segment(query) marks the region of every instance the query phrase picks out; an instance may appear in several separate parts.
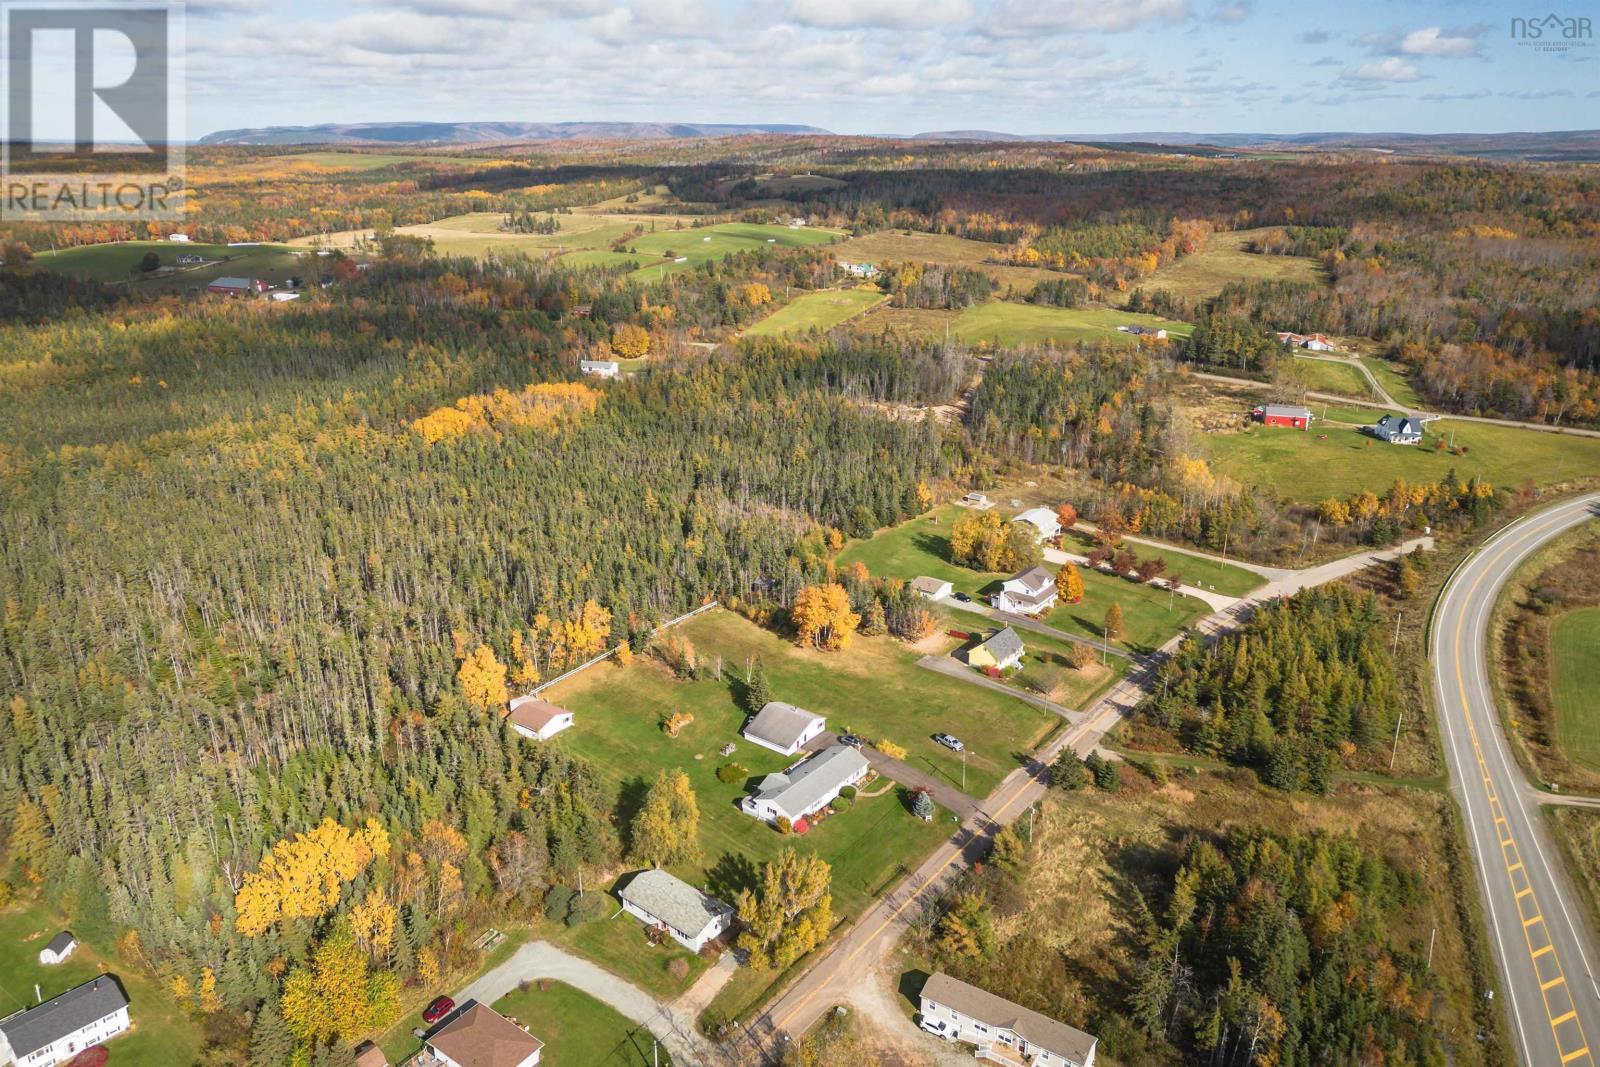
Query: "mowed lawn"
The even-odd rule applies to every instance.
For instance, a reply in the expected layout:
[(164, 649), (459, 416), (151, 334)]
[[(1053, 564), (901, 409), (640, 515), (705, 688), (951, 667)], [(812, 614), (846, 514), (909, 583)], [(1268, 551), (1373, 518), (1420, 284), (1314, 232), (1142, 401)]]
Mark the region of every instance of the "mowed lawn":
[[(152, 291), (201, 287), (222, 276), (255, 277), (277, 285), (303, 270), (299, 258), (285, 246), (269, 245), (237, 246), (159, 241), (124, 241), (36, 253), (34, 269), (45, 269), (90, 281), (107, 282), (130, 282), (136, 289)], [(156, 252), (161, 267), (175, 268), (177, 256), (184, 254), (200, 255), (207, 263), (172, 275), (142, 272), (140, 263), (149, 252)]]
[(1600, 607), (1575, 609), (1558, 617), (1551, 626), (1552, 662), (1552, 697), (1556, 714), (1559, 744), (1573, 760), (1600, 771), (1600, 691), (1595, 687), (1600, 675)]
[[(1442, 420), (1429, 423), (1422, 443), (1416, 446), (1389, 445), (1361, 434), (1355, 425), (1318, 421), (1310, 432), (1256, 426), (1239, 433), (1214, 435), (1208, 440), (1213, 468), (1245, 484), (1265, 488), (1288, 500), (1313, 503), (1329, 497), (1344, 497), (1367, 489), (1382, 494), (1400, 477), (1412, 483), (1431, 483), (1453, 470), (1462, 478), (1480, 477), (1497, 487), (1514, 488), (1524, 484), (1547, 485), (1600, 471), (1600, 440), (1503, 426)], [(1359, 413), (1330, 410), (1329, 416), (1372, 421), (1383, 414), (1378, 408)], [(1467, 449), (1465, 456), (1434, 450), (1434, 442), (1442, 437), (1447, 442), (1453, 437), (1456, 445)]]
[(747, 223), (728, 223), (714, 226), (676, 230), (660, 230), (642, 235), (629, 241), (628, 246), (646, 257), (646, 265), (635, 273), (646, 281), (660, 274), (690, 269), (704, 262), (721, 259), (734, 252), (758, 250), (770, 244), (786, 247), (808, 247), (826, 244), (839, 240), (839, 235), (827, 230)]
[(117, 976), (129, 1000), (132, 1029), (107, 1043), (112, 1063), (141, 1067), (191, 1063), (197, 1057), (201, 1044), (199, 1029), (164, 989), (130, 964), (99, 954), (94, 946), (81, 943), (66, 962), (48, 967), (39, 963), (36, 955), (57, 932), (72, 926), (43, 906), (19, 901), (0, 911), (0, 1018), (32, 1005), (35, 983), (46, 1000), (106, 972)]
[(1375, 397), (1368, 381), (1358, 368), (1352, 365), (1307, 357), (1295, 357), (1294, 371), (1311, 391), (1332, 393), (1344, 396), (1366, 399)]
[(854, 288), (839, 290), (822, 290), (805, 293), (743, 332), (746, 337), (779, 336), (806, 332), (813, 329), (826, 331), (871, 308), (885, 299), (884, 294), (875, 288)]
[(1327, 278), (1319, 263), (1310, 257), (1264, 255), (1243, 251), (1242, 245), (1267, 230), (1255, 229), (1211, 234), (1197, 253), (1179, 258), (1137, 284), (1147, 292), (1165, 290), (1185, 300), (1196, 302), (1216, 295), (1229, 283), (1274, 280), (1302, 282), (1325, 282)]
[(664, 1048), (656, 1048), (651, 1033), (605, 1004), (575, 988), (556, 981), (534, 982), (510, 992), (492, 1005), (495, 1010), (529, 1028), (533, 1036), (544, 1042), (540, 1063), (541, 1067), (658, 1067), (669, 1067), (671, 1060)]
[[(1162, 577), (1178, 576), (1182, 584), (1205, 589), (1229, 596), (1242, 597), (1265, 583), (1266, 579), (1252, 571), (1189, 553), (1177, 548), (1129, 541), (1124, 545), (1140, 559), (1155, 557), (1165, 559), (1167, 566)], [(1067, 551), (1085, 555), (1097, 546), (1095, 539), (1088, 533), (1075, 529), (1063, 534), (1063, 548)]]
[(999, 346), (1042, 345), (1053, 342), (1106, 341), (1132, 346), (1141, 338), (1118, 330), (1117, 326), (1134, 324), (1167, 330), (1172, 338), (1189, 336), (1194, 327), (1190, 324), (1109, 308), (1061, 308), (1003, 301), (995, 301), (974, 306), (958, 315), (951, 326), (951, 333), (966, 342), (988, 342)]
[[(1060, 630), (1100, 641), (1104, 616), (1113, 602), (1120, 604), (1124, 615), (1124, 638), (1110, 641), (1111, 646), (1136, 651), (1155, 649), (1180, 629), (1210, 612), (1205, 602), (1082, 567), (1080, 571), (1086, 594), (1077, 605), (1059, 605), (1043, 622)], [(841, 566), (861, 561), (871, 575), (911, 579), (923, 574), (951, 582), (955, 590), (966, 594), (982, 604), (1008, 574), (972, 570), (950, 562), (949, 530), (966, 509), (947, 504), (928, 514), (848, 545), (837, 559)], [(953, 601), (946, 606), (958, 611), (962, 605)], [(964, 621), (972, 616), (970, 612), (960, 616)]]

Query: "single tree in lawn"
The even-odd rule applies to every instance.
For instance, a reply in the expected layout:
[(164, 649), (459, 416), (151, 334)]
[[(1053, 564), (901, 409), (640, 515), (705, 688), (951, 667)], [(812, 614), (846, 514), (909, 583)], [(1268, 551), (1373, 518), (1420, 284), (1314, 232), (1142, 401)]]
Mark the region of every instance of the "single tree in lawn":
[(686, 861), (698, 854), (698, 801), (687, 776), (682, 770), (662, 770), (648, 788), (643, 803), (631, 822), (632, 853), (636, 861), (658, 867)]
[(757, 661), (752, 669), (745, 692), (744, 707), (753, 715), (773, 699), (771, 688), (765, 670), (763, 662)]
[(1075, 564), (1069, 562), (1064, 564), (1057, 573), (1055, 581), (1058, 598), (1065, 602), (1074, 604), (1080, 602), (1085, 594), (1081, 576)]
[(1113, 602), (1107, 610), (1104, 623), (1105, 634), (1108, 639), (1121, 639), (1125, 633), (1125, 626), (1123, 612), (1119, 603)]
[(911, 798), (911, 811), (917, 817), (925, 821), (931, 820), (934, 813), (934, 804), (930, 792), (924, 788), (919, 788), (913, 791)]

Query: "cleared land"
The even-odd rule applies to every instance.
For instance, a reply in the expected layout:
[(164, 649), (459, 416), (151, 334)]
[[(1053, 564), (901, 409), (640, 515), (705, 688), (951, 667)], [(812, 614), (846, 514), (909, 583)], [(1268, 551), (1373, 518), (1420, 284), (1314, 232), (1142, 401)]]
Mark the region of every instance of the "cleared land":
[(1307, 357), (1296, 357), (1294, 370), (1309, 391), (1324, 392), (1364, 399), (1376, 399), (1368, 381), (1358, 368), (1352, 365)]
[(1395, 401), (1412, 409), (1420, 409), (1422, 405), (1421, 399), (1405, 376), (1403, 368), (1396, 363), (1374, 356), (1363, 356), (1362, 361), (1374, 375), (1389, 394)]
[[(141, 290), (178, 290), (203, 286), (221, 276), (246, 276), (278, 284), (302, 270), (299, 257), (286, 246), (272, 245), (236, 246), (158, 241), (128, 241), (84, 246), (36, 253), (35, 267), (98, 282), (125, 282)], [(143, 272), (140, 265), (144, 257), (154, 251), (165, 271)], [(200, 255), (205, 262), (200, 266), (178, 270), (178, 255)]]
[[(1178, 576), (1183, 584), (1209, 590), (1229, 596), (1242, 597), (1265, 583), (1265, 579), (1255, 572), (1185, 552), (1181, 549), (1165, 546), (1158, 547), (1141, 543), (1127, 542), (1126, 547), (1140, 558), (1159, 557), (1166, 560), (1167, 566), (1164, 577)], [(1085, 555), (1099, 544), (1091, 536), (1076, 529), (1063, 534), (1063, 550)]]
[(94, 946), (82, 943), (65, 962), (50, 967), (39, 964), (37, 954), (54, 934), (70, 926), (43, 906), (19, 902), (0, 911), (0, 1018), (32, 1005), (35, 984), (47, 999), (107, 972), (116, 975), (129, 999), (132, 1029), (106, 1044), (113, 1063), (143, 1067), (195, 1062), (200, 1050), (201, 1036), (196, 1026), (167, 992), (134, 965), (100, 954)]
[(963, 341), (984, 342), (1002, 346), (1041, 345), (1053, 342), (1105, 341), (1132, 346), (1142, 340), (1135, 335), (1118, 331), (1117, 326), (1134, 324), (1167, 330), (1170, 337), (1186, 337), (1194, 330), (1192, 325), (1147, 315), (1106, 308), (1057, 308), (1030, 304), (996, 301), (975, 306), (962, 312), (951, 324), (951, 333)]
[(823, 290), (805, 293), (745, 331), (745, 336), (779, 336), (806, 332), (814, 329), (826, 331), (869, 309), (886, 298), (880, 290), (872, 289)]
[[(1059, 606), (1042, 621), (1058, 629), (1100, 641), (1104, 616), (1113, 602), (1121, 605), (1125, 621), (1125, 637), (1110, 642), (1111, 646), (1141, 651), (1157, 647), (1172, 635), (1210, 611), (1202, 601), (1108, 575), (1089, 568), (1080, 568), (1086, 594), (1080, 604)], [(872, 575), (911, 579), (923, 574), (950, 581), (955, 589), (983, 603), (1007, 575), (973, 570), (950, 563), (948, 531), (964, 509), (949, 504), (930, 513), (847, 546), (837, 560), (841, 566), (861, 561)], [(971, 627), (972, 612), (959, 613), (960, 622)], [(952, 602), (948, 607), (957, 611), (961, 605)]]
[(1166, 290), (1185, 300), (1198, 301), (1217, 295), (1228, 283), (1272, 280), (1301, 281), (1326, 281), (1326, 274), (1316, 260), (1307, 257), (1264, 255), (1244, 251), (1242, 247), (1246, 242), (1266, 232), (1265, 228), (1211, 234), (1202, 249), (1194, 254), (1179, 258), (1137, 284), (1147, 292)]
[(541, 1067), (653, 1067), (657, 1064), (667, 1067), (672, 1062), (664, 1049), (656, 1049), (650, 1032), (601, 1002), (564, 983), (543, 980), (518, 989), (495, 1002), (494, 1009), (504, 1015), (529, 1027), (533, 1035), (545, 1043), (540, 1060)]
[(1570, 611), (1557, 618), (1551, 626), (1552, 678), (1552, 698), (1556, 715), (1559, 743), (1571, 758), (1594, 769), (1600, 769), (1600, 698), (1595, 684), (1600, 678), (1600, 608), (1591, 607)]
[(646, 279), (691, 268), (701, 263), (721, 259), (734, 252), (757, 250), (771, 244), (787, 247), (806, 247), (827, 244), (837, 240), (840, 235), (828, 230), (747, 223), (728, 223), (715, 226), (647, 233), (629, 241), (628, 248), (646, 256), (646, 265), (635, 274)]
[[(1508, 427), (1443, 420), (1429, 423), (1422, 443), (1415, 446), (1388, 445), (1359, 433), (1354, 419), (1369, 423), (1383, 413), (1375, 408), (1359, 412), (1329, 408), (1329, 421), (1316, 423), (1311, 432), (1254, 426), (1244, 432), (1212, 435), (1208, 440), (1214, 469), (1247, 484), (1266, 488), (1289, 500), (1315, 502), (1333, 496), (1343, 497), (1363, 490), (1386, 491), (1398, 477), (1413, 483), (1434, 482), (1453, 470), (1462, 478), (1480, 477), (1496, 486), (1547, 485), (1600, 470), (1600, 440)], [(1464, 456), (1434, 449), (1435, 440), (1453, 438), (1456, 446), (1467, 449)]]
[(896, 262), (914, 262), (967, 267), (984, 271), (1003, 288), (1014, 288), (1019, 295), (1028, 292), (1039, 282), (1064, 277), (1062, 273), (1039, 268), (1014, 266), (990, 262), (994, 258), (1004, 254), (1008, 246), (947, 235), (885, 231), (851, 239), (838, 246), (838, 255), (844, 260), (881, 265)]

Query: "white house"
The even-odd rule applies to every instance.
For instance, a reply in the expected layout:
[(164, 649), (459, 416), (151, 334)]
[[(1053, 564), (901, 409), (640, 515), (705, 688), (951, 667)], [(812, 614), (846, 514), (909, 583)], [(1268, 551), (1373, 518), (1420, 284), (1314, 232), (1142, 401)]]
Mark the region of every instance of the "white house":
[(851, 276), (865, 279), (874, 277), (878, 274), (878, 270), (872, 263), (856, 263), (839, 260), (838, 267)]
[(976, 1059), (1020, 1064), (1024, 1067), (1094, 1067), (1097, 1039), (1090, 1034), (941, 973), (934, 973), (924, 985), (920, 995), (920, 1024), (924, 1030), (950, 1041), (964, 1041), (977, 1047)]
[(579, 366), (582, 373), (608, 379), (613, 379), (619, 376), (619, 363), (614, 360), (580, 360)]
[(512, 699), (509, 706), (508, 720), (514, 731), (527, 738), (543, 741), (574, 725), (574, 716), (572, 712), (548, 703), (530, 694)]
[(768, 701), (742, 730), (742, 735), (751, 742), (786, 756), (794, 755), (802, 746), (822, 733), (827, 725), (824, 717), (782, 701)]
[(525, 1030), (485, 1005), (475, 1002), (457, 1014), (425, 1040), (426, 1048), (443, 1067), (534, 1067), (540, 1062), (543, 1043)]
[(1364, 428), (1370, 435), (1391, 444), (1412, 445), (1420, 443), (1423, 437), (1423, 425), (1420, 420), (1407, 416), (1397, 416), (1390, 414), (1384, 414), (1375, 425)]
[(1057, 599), (1057, 592), (1054, 575), (1043, 566), (1035, 566), (1006, 579), (998, 592), (993, 595), (992, 604), (998, 611), (1028, 615), (1042, 614), (1055, 606)]
[(173, 233), (168, 235), (168, 242), (188, 243), (192, 240), (189, 235), (182, 233)]
[(755, 793), (742, 799), (740, 807), (745, 813), (770, 822), (781, 816), (793, 823), (827, 806), (847, 787), (855, 785), (866, 776), (870, 768), (867, 759), (853, 748), (834, 745), (783, 772), (770, 774), (761, 780)]
[(988, 509), (994, 504), (985, 494), (974, 491), (964, 495), (959, 503), (964, 506), (980, 510)]
[(21, 1067), (50, 1067), (68, 1061), (84, 1050), (107, 1041), (129, 1028), (128, 1000), (114, 976), (102, 975), (53, 998), (0, 1020), (0, 1064), (14, 1063)]
[(38, 959), (41, 965), (54, 965), (63, 962), (70, 956), (77, 946), (77, 942), (73, 934), (68, 931), (61, 931), (50, 940), (47, 944), (38, 954)]
[(919, 576), (910, 583), (913, 590), (920, 595), (931, 601), (940, 601), (945, 599), (953, 593), (953, 587), (951, 582), (926, 576)]
[(696, 952), (727, 930), (736, 914), (730, 905), (702, 892), (665, 871), (654, 868), (637, 874), (619, 892), (624, 910), (650, 925), (664, 928), (679, 943)]
[(1037, 540), (1043, 542), (1054, 538), (1061, 533), (1061, 525), (1055, 512), (1051, 509), (1043, 507), (1033, 507), (1015, 516), (1012, 521), (1029, 525), (1037, 530)]
[(1129, 325), (1121, 325), (1117, 326), (1118, 331), (1137, 336), (1149, 336), (1159, 340), (1166, 340), (1168, 336), (1166, 328), (1150, 327), (1134, 324)]

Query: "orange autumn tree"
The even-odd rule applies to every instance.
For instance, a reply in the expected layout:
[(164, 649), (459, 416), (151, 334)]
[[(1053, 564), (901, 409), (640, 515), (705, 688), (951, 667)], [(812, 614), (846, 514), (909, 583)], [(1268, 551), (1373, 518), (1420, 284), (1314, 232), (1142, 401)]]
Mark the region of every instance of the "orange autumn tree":
[(236, 929), (245, 936), (254, 938), (285, 919), (316, 919), (326, 914), (338, 903), (343, 885), (355, 879), (377, 857), (389, 854), (389, 835), (377, 821), (370, 819), (362, 826), (351, 831), (329, 818), (315, 828), (275, 844), (256, 872), (247, 873), (235, 897)]
[(1063, 565), (1057, 573), (1055, 583), (1058, 597), (1068, 603), (1077, 603), (1081, 601), (1084, 595), (1084, 588), (1081, 576), (1075, 564), (1068, 562)]
[(791, 613), (800, 643), (824, 650), (843, 650), (847, 648), (861, 620), (861, 616), (851, 610), (848, 594), (842, 585), (825, 584), (806, 587), (800, 590)]

